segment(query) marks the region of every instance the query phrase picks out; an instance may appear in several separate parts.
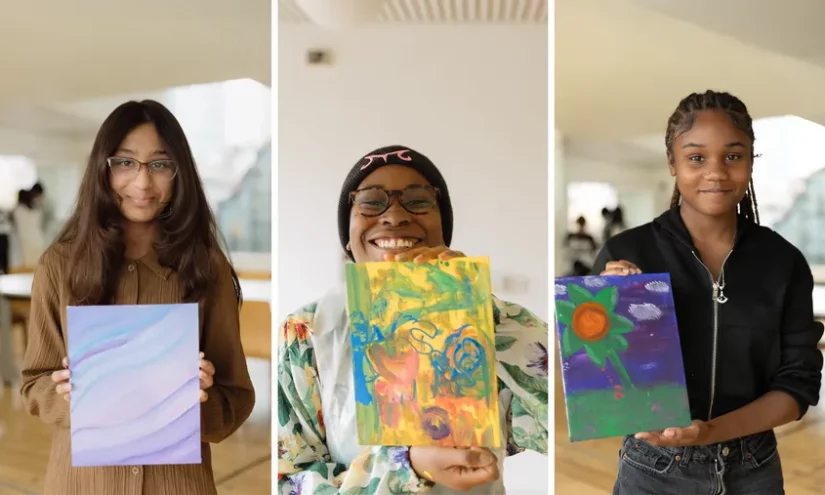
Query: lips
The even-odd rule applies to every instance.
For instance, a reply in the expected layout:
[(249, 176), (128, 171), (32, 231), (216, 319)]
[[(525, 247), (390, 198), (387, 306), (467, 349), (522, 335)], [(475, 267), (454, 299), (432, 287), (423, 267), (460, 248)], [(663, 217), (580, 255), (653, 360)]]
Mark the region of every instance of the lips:
[(132, 203), (137, 206), (148, 206), (155, 200), (152, 198), (142, 198), (128, 197), (127, 199)]

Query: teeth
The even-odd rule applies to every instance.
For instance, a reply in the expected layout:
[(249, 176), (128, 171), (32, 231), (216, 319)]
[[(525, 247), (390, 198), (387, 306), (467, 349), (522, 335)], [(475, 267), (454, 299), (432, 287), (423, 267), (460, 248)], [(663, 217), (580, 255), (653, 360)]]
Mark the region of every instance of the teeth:
[(413, 239), (397, 238), (382, 238), (374, 241), (379, 248), (386, 249), (406, 248), (410, 248), (414, 246), (417, 241)]

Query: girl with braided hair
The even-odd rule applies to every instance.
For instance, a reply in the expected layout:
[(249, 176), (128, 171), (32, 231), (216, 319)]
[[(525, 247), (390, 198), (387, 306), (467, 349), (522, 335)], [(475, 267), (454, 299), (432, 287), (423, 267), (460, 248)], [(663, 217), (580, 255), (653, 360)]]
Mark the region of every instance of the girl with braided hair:
[(728, 93), (709, 91), (684, 98), (668, 121), (665, 143), (669, 169), (676, 182), (670, 209), (651, 222), (612, 237), (604, 246), (594, 265), (593, 273), (608, 275), (666, 272), (670, 274), (682, 349), (692, 424), (653, 432), (642, 432), (626, 437), (620, 452), (620, 466), (613, 494), (683, 494), (687, 493), (784, 494), (782, 470), (773, 429), (803, 417), (809, 406), (818, 404), (823, 358), (817, 347), (824, 327), (814, 319), (812, 301), (813, 279), (810, 267), (799, 250), (775, 232), (760, 225), (752, 178), (755, 138), (751, 118), (744, 103)]

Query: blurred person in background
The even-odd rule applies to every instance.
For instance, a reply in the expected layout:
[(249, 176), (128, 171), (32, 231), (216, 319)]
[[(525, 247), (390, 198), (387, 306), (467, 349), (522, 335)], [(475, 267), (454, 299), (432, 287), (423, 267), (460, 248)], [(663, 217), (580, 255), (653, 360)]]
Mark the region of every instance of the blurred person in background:
[(42, 213), (42, 230), (44, 234), (48, 234), (53, 224), (54, 217), (52, 205), (45, 193), (44, 188), (40, 182), (36, 182), (30, 190), (31, 202), (34, 208), (40, 210)]
[(45, 243), (43, 227), (43, 211), (36, 207), (37, 203), (32, 200), (32, 190), (19, 190), (18, 195), (18, 203), (12, 214), (18, 245), (18, 264), (24, 268), (34, 268), (45, 248)]
[(623, 210), (621, 206), (617, 206), (611, 213), (610, 220), (607, 231), (608, 238), (612, 237), (628, 229), (624, 220)]
[(584, 216), (579, 216), (576, 221), (577, 227), (576, 231), (568, 233), (565, 239), (564, 244), (567, 250), (572, 269), (572, 274), (576, 276), (583, 276), (588, 275), (596, 256), (598, 248), (594, 237), (586, 231), (587, 222)]
[(14, 232), (14, 228), (12, 218), (12, 211), (0, 210), (0, 274), (7, 274), (9, 269), (11, 250), (11, 240)]

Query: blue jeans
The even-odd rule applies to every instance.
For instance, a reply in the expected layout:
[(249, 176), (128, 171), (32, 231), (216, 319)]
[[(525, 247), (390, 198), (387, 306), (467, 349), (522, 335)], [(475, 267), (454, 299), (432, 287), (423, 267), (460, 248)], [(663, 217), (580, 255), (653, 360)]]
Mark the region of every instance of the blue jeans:
[(784, 482), (774, 431), (769, 431), (730, 441), (707, 446), (681, 447), (657, 447), (628, 435), (625, 439), (620, 454), (618, 477), (613, 490), (614, 495), (784, 495)]

